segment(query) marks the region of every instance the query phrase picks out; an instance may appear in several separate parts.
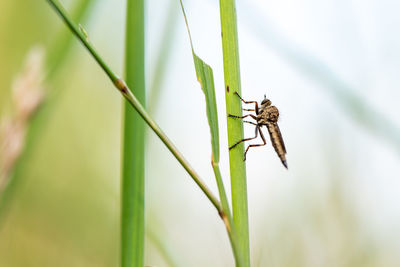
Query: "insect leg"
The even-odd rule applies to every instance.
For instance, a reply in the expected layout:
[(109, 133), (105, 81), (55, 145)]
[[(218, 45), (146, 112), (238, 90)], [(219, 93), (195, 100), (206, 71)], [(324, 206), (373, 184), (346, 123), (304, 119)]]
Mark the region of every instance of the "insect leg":
[(258, 126), (256, 126), (255, 136), (251, 138), (246, 138), (239, 141), (230, 147), (229, 146), (229, 150), (233, 148), (239, 144), (246, 141), (252, 140), (258, 137), (258, 130), (257, 132)]
[(243, 109), (241, 110), (248, 111), (255, 111), (255, 109)]
[(244, 120), (243, 119), (243, 123), (247, 123), (257, 126), (257, 124), (256, 123)]
[(243, 103), (248, 104), (254, 103), (255, 104), (255, 108), (256, 114), (260, 113), (258, 111), (258, 103), (255, 101), (246, 101), (243, 99), (242, 98), (237, 92), (234, 93), (240, 98)]
[(259, 131), (261, 137), (263, 141), (263, 144), (252, 144), (247, 147), (246, 150), (244, 154), (244, 162), (246, 159), (246, 155), (250, 147), (266, 146), (264, 145), (266, 145), (266, 141), (264, 136), (262, 132), (260, 127), (258, 125), (256, 128), (256, 135), (258, 130), (258, 133)]
[(239, 116), (228, 114), (228, 117), (236, 118), (241, 119), (245, 118), (250, 116), (251, 117), (256, 120), (257, 120), (256, 116), (252, 114), (245, 115), (243, 116)]

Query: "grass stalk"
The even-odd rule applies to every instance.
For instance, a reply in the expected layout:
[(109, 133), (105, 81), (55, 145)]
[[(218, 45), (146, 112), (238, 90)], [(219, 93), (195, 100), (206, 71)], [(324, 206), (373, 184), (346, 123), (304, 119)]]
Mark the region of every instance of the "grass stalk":
[[(240, 70), (239, 60), (238, 41), (235, 0), (220, 0), (221, 33), (222, 37), (224, 72), (226, 104), (226, 110), (227, 114), (242, 115), (241, 102), (233, 92), (241, 93)], [(246, 180), (246, 171), (245, 164), (243, 160), (244, 148), (243, 143), (229, 151), (229, 157), (231, 181), (233, 219), (238, 235), (240, 250), (242, 251), (244, 259), (244, 266), (250, 266), (249, 232), (248, 221), (247, 187)], [(228, 144), (231, 145), (235, 143), (239, 140), (243, 139), (243, 125), (241, 121), (228, 118), (227, 122), (228, 138)]]
[(166, 146), (203, 192), (220, 214), (222, 210), (221, 205), (218, 200), (191, 166), (171, 141), (156, 123), (129, 89), (124, 80), (120, 79), (111, 69), (99, 55), (89, 41), (86, 35), (82, 33), (69, 17), (64, 9), (57, 0), (47, 0), (63, 20), (72, 32), (81, 42), (84, 45), (113, 83), (116, 88), (122, 95), (140, 115), (142, 118)]
[(224, 213), (220, 215), (224, 222), (228, 234), (236, 264), (239, 267), (244, 266), (243, 258), (238, 241), (236, 228), (233, 221), (221, 174), (219, 166), (220, 155), (219, 134), (218, 116), (214, 83), (213, 72), (210, 66), (197, 56), (194, 50), (193, 44), (187, 18), (183, 5), (182, 0), (180, 0), (180, 3), (186, 26), (192, 51), (192, 54), (196, 72), (197, 79), (200, 84), (206, 100), (206, 112), (210, 129), (212, 150), (211, 161), (212, 166), (215, 176), (222, 208)]
[(225, 217), (223, 217), (228, 235), (231, 245), (236, 267), (240, 267), (244, 266), (244, 260), (243, 253), (239, 241), (235, 224), (234, 224), (226, 193), (225, 190), (219, 166), (219, 159), (217, 162), (212, 158), (212, 165), (216, 180), (220, 198), (221, 202), (222, 208), (225, 214)]
[[(139, 114), (135, 110), (131, 108), (128, 102), (124, 101), (123, 135), (122, 150), (122, 171), (121, 194), (121, 266), (126, 267), (138, 267), (144, 266), (144, 250), (145, 220), (144, 216), (145, 202), (145, 155), (145, 125)], [(144, 15), (144, 0), (128, 0), (126, 11), (125, 65), (125, 72), (126, 82), (142, 105), (146, 103), (145, 94), (145, 86)]]

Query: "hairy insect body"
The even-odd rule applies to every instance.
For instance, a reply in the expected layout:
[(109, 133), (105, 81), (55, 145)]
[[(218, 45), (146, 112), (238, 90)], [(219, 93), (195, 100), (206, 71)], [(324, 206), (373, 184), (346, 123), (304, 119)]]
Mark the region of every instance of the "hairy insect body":
[(277, 122), (279, 117), (279, 113), (278, 109), (274, 106), (270, 106), (262, 105), (260, 109), (259, 114), (255, 117), (257, 117), (257, 123), (261, 125), (266, 125), (269, 123), (275, 123)]
[(279, 116), (279, 110), (275, 106), (271, 106), (271, 101), (267, 100), (265, 104), (261, 106), (259, 113), (256, 117), (257, 119), (257, 124), (261, 126), (264, 125), (267, 127), (273, 147), (276, 152), (284, 165), (287, 169), (286, 156), (286, 149), (282, 137), (279, 127), (277, 123)]
[(245, 152), (244, 161), (246, 158), (246, 154), (249, 148), (253, 147), (262, 146), (266, 145), (266, 141), (261, 130), (261, 126), (266, 126), (268, 130), (270, 136), (271, 142), (283, 165), (288, 169), (286, 158), (286, 150), (281, 133), (279, 127), (277, 123), (279, 116), (279, 112), (276, 107), (271, 105), (271, 101), (264, 96), (264, 100), (261, 102), (261, 106), (259, 107), (257, 101), (244, 101), (235, 91), (236, 95), (245, 103), (248, 104), (255, 103), (255, 109), (251, 110), (245, 109), (251, 111), (255, 111), (256, 115), (248, 114), (250, 115), (241, 116), (229, 115), (229, 117), (239, 118), (242, 119), (248, 117), (255, 119), (257, 123), (253, 123), (248, 121), (243, 121), (255, 125), (256, 125), (256, 133), (255, 137), (243, 139), (239, 141), (229, 148), (231, 149), (242, 142), (252, 140), (257, 138), (259, 132), (264, 144), (253, 144), (248, 146)]

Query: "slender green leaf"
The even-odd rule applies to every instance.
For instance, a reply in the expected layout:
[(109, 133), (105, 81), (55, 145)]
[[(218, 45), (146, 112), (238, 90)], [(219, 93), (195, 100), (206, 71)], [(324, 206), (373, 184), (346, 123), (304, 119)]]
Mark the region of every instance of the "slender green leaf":
[[(122, 156), (121, 208), (121, 266), (126, 267), (140, 267), (144, 266), (144, 247), (145, 223), (144, 219), (145, 199), (144, 177), (145, 157), (145, 133), (144, 122), (137, 111), (133, 110), (128, 102), (124, 101), (123, 137)], [(127, 0), (126, 17), (125, 60), (125, 70), (126, 82), (143, 106), (145, 102), (145, 57), (145, 48), (144, 41), (145, 37), (144, 28), (144, 0)]]
[[(221, 28), (223, 54), (226, 104), (226, 108), (227, 114), (241, 116), (242, 112), (241, 103), (239, 99), (234, 93), (236, 92), (241, 94), (240, 69), (239, 60), (238, 39), (235, 0), (220, 0), (220, 6)], [(237, 229), (240, 247), (243, 253), (245, 266), (250, 266), (249, 230), (248, 221), (247, 187), (246, 178), (246, 168), (243, 160), (244, 150), (244, 144), (242, 143), (229, 151), (231, 182), (233, 220)], [(227, 122), (228, 138), (228, 144), (232, 145), (243, 138), (243, 123), (239, 120), (228, 118)]]
[(197, 79), (205, 96), (206, 104), (206, 109), (207, 117), (210, 128), (211, 135), (212, 153), (212, 159), (214, 163), (219, 163), (219, 140), (218, 117), (217, 108), (214, 83), (213, 72), (210, 66), (207, 64), (195, 54), (189, 28), (185, 11), (183, 5), (182, 1), (180, 0), (180, 2), (186, 25), (188, 33), (191, 46), (192, 52), (196, 73)]
[(207, 64), (195, 54), (185, 11), (181, 0), (180, 2), (185, 21), (191, 46), (197, 79), (205, 96), (206, 104), (206, 111), (208, 122), (210, 127), (212, 150), (212, 155), (211, 159), (213, 170), (215, 175), (223, 212), (221, 216), (226, 226), (236, 263), (236, 266), (243, 266), (243, 259), (242, 252), (240, 251), (236, 232), (228, 202), (219, 166), (220, 153), (219, 148), (219, 138), (218, 117), (214, 83), (213, 72), (210, 66)]
[(220, 155), (219, 146), (219, 139), (218, 120), (216, 100), (215, 93), (213, 73), (211, 67), (198, 57), (193, 50), (193, 56), (196, 72), (197, 78), (201, 85), (201, 88), (205, 96), (206, 104), (206, 110), (208, 121), (210, 127), (212, 148), (213, 161), (217, 163), (219, 162)]

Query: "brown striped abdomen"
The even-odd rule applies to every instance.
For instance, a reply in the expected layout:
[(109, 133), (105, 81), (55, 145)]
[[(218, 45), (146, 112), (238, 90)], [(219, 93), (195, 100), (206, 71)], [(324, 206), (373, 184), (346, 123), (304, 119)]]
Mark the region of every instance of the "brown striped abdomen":
[(277, 123), (270, 122), (266, 124), (270, 137), (273, 146), (281, 161), (286, 168), (287, 168), (286, 156), (286, 150), (281, 133), (279, 127)]

